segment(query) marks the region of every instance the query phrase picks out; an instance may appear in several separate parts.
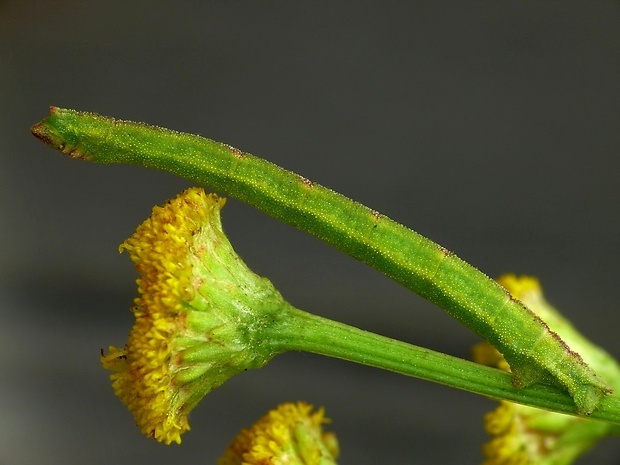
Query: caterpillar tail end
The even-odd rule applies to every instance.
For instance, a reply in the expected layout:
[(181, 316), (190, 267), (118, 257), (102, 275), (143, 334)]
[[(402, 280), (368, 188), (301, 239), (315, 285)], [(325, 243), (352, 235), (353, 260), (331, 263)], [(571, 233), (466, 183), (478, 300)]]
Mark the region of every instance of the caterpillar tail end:
[(523, 388), (538, 383), (548, 384), (560, 387), (568, 392), (573, 399), (577, 413), (584, 415), (590, 415), (595, 409), (603, 398), (613, 393), (613, 388), (588, 368), (586, 373), (582, 373), (582, 376), (578, 377), (573, 374), (570, 375), (554, 376), (550, 373), (530, 365), (526, 367), (520, 366), (511, 366), (511, 370), (513, 374), (513, 382), (516, 388)]
[(613, 389), (601, 380), (599, 383), (594, 384), (580, 385), (573, 389), (574, 390), (569, 389), (569, 392), (573, 398), (578, 413), (584, 415), (590, 415), (595, 409), (604, 397), (613, 393)]

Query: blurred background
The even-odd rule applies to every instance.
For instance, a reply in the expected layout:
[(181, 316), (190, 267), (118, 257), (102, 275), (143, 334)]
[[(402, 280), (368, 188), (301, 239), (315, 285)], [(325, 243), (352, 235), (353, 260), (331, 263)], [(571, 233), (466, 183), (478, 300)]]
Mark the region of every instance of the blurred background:
[[(482, 397), (369, 368), (307, 354), (292, 353), (277, 357), (265, 368), (237, 376), (205, 398), (191, 416), (191, 427), (181, 446), (166, 446), (143, 437), (126, 409), (115, 396), (99, 360), (99, 348), (124, 344), (133, 320), (129, 310), (136, 292), (135, 273), (128, 257), (116, 249), (155, 206), (178, 193), (189, 184), (173, 176), (136, 167), (95, 165), (65, 158), (30, 136), (29, 127), (47, 115), (49, 105), (85, 110), (203, 135), (265, 158), (360, 201), (442, 244), (493, 277), (508, 271), (539, 276), (547, 295), (583, 332), (618, 357), (618, 286), (620, 171), (620, 4), (616, 2), (213, 2), (0, 0), (0, 238), (0, 464), (139, 464), (214, 463), (235, 434), (281, 402), (303, 400), (325, 408), (341, 441), (342, 464), (472, 464), (481, 462), (482, 416), (496, 404)], [(270, 278), (289, 301), (300, 308), (411, 343), (465, 358), (479, 338), (443, 312), (382, 276), (311, 237), (231, 199), (223, 213), (224, 226), (238, 252), (256, 272)], [(620, 441), (606, 441), (580, 463), (616, 464), (620, 459)]]

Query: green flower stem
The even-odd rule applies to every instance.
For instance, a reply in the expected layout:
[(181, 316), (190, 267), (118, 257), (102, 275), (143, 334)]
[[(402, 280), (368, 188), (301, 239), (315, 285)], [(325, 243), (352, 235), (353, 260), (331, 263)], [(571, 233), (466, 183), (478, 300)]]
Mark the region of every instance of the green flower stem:
[[(496, 399), (508, 400), (521, 404), (576, 416), (573, 400), (565, 391), (546, 385), (538, 384), (518, 389), (514, 386), (512, 376), (507, 372), (382, 336), (288, 306), (272, 315), (272, 324), (265, 325), (261, 339), (269, 342), (271, 350), (278, 353), (293, 350), (310, 352), (384, 369), (404, 375), (423, 379)], [(606, 396), (588, 418), (601, 420), (620, 425), (620, 398), (616, 396)]]

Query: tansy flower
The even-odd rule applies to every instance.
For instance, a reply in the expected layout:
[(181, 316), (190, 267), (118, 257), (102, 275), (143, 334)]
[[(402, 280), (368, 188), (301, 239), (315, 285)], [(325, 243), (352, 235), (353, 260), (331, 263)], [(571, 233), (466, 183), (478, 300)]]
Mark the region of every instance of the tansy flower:
[(328, 422), (323, 413), (322, 409), (312, 413), (312, 406), (300, 401), (298, 404), (288, 403), (282, 404), (270, 412), (248, 429), (242, 430), (227, 449), (223, 457), (218, 461), (218, 465), (334, 465), (339, 452), (338, 444), (334, 434), (323, 432), (322, 425)]
[[(486, 458), (484, 465), (568, 465), (588, 450), (600, 439), (617, 431), (611, 424), (547, 411), (500, 400), (500, 404), (496, 409), (485, 416), (485, 431), (494, 438), (483, 446), (483, 453)], [(620, 380), (620, 367), (601, 349), (593, 345), (574, 329), (545, 299), (537, 279), (529, 276), (517, 277), (513, 275), (504, 275), (497, 281), (508, 289), (514, 297), (520, 300), (539, 316), (572, 347), (574, 347), (594, 369), (602, 374), (617, 388)], [(476, 362), (509, 371), (509, 367), (499, 352), (485, 342), (474, 346), (473, 357)]]
[(213, 195), (206, 195), (202, 189), (192, 188), (163, 206), (154, 208), (151, 215), (118, 250), (127, 250), (139, 273), (138, 293), (133, 310), (135, 321), (125, 348), (110, 347), (108, 353), (101, 358), (104, 367), (115, 372), (111, 377), (115, 394), (128, 406), (142, 432), (166, 444), (181, 442), (180, 435), (189, 428), (187, 415), (206, 394), (240, 371), (264, 365), (274, 355), (267, 347), (263, 348), (252, 328), (265, 326), (264, 321), (270, 310), (277, 310), (285, 302), (269, 281), (254, 274), (237, 256), (222, 230), (219, 213), (226, 200)]

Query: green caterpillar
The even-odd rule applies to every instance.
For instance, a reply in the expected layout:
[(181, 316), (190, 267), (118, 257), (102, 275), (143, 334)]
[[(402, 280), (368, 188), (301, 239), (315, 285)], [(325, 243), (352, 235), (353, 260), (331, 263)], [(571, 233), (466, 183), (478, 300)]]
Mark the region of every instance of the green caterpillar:
[(132, 122), (117, 120), (95, 114), (52, 107), (50, 116), (32, 128), (32, 133), (45, 143), (72, 157), (100, 163), (136, 164), (169, 172), (243, 201), (275, 218), (314, 235), (345, 253), (371, 266), (444, 309), (462, 323), (486, 339), (500, 351), (510, 365), (516, 386), (521, 387), (540, 382), (558, 385), (570, 392), (579, 413), (590, 414), (602, 397), (612, 392), (611, 388), (537, 316), (497, 283), (441, 246), (369, 208), (305, 178), (233, 147), (198, 136)]

